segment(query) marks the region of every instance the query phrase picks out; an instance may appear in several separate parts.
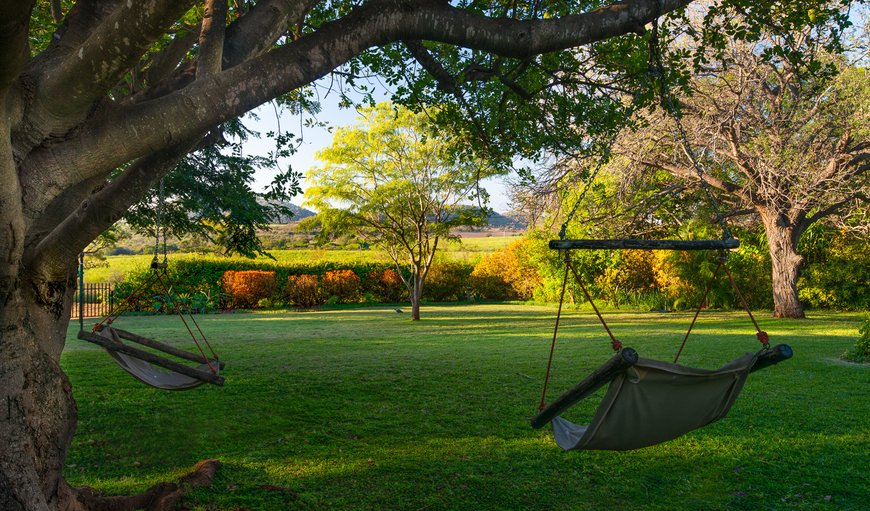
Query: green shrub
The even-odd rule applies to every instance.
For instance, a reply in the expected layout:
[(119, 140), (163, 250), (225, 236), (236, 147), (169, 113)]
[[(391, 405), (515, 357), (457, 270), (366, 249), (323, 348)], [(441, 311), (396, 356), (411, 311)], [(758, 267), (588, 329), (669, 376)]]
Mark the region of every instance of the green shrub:
[(855, 346), (843, 353), (842, 358), (846, 360), (858, 363), (866, 363), (870, 362), (870, 316), (866, 317), (863, 322), (863, 323), (858, 330), (860, 336), (856, 341)]
[(653, 252), (649, 250), (622, 250), (614, 252), (608, 260), (608, 266), (593, 281), (598, 294), (611, 304), (617, 307), (624, 304), (629, 304), (636, 296), (658, 291), (655, 269), (655, 258)]
[(849, 236), (844, 233), (833, 233), (823, 247), (817, 250), (821, 254), (810, 254), (802, 276), (798, 283), (800, 300), (813, 308), (829, 308), (841, 310), (870, 310), (870, 253), (867, 249), (867, 241), (855, 236)]
[(437, 261), (431, 265), (424, 284), (423, 293), (423, 298), (430, 301), (440, 302), (466, 300), (466, 289), (473, 267), (468, 263), (456, 261)]

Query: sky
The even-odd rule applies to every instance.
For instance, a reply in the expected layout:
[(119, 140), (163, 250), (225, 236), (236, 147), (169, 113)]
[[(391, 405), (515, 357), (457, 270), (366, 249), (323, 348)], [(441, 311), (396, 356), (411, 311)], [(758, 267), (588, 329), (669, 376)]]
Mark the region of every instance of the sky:
[[(299, 117), (286, 112), (278, 116), (272, 104), (266, 104), (255, 110), (255, 114), (259, 117), (258, 121), (245, 120), (246, 126), (261, 133), (262, 138), (258, 140), (249, 139), (245, 144), (244, 150), (250, 154), (265, 154), (274, 149), (274, 142), (264, 136), (267, 132), (272, 131), (285, 133), (289, 132), (298, 137), (301, 133), (303, 140), (293, 157), (282, 159), (278, 162), (285, 171), (289, 164), (295, 170), (304, 174), (311, 168), (318, 165), (315, 156), (317, 151), (332, 144), (332, 136), (326, 128), (301, 126)], [(321, 98), (322, 112), (316, 117), (319, 121), (328, 123), (333, 128), (354, 123), (358, 114), (352, 109), (339, 109), (338, 104), (338, 95), (333, 93)], [(491, 178), (480, 182), (490, 195), (490, 207), (501, 214), (510, 210), (506, 188), (502, 178)], [(260, 170), (256, 176), (255, 191), (261, 191), (270, 183), (276, 172), (272, 170)], [(304, 206), (304, 196), (298, 196), (291, 201), (296, 205)], [(303, 182), (302, 187), (304, 192), (307, 183)]]

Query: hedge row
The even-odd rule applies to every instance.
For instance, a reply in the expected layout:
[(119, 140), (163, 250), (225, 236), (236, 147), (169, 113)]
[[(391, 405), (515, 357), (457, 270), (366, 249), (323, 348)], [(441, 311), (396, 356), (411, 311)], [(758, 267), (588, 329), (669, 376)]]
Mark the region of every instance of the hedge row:
[(320, 275), (303, 273), (290, 275), (283, 281), (279, 281), (277, 271), (250, 270), (246, 271), (227, 270), (221, 278), (223, 290), (223, 307), (232, 308), (252, 308), (264, 306), (291, 305), (302, 308), (312, 308), (325, 303), (341, 303), (397, 301), (402, 297), (404, 286), (400, 276), (391, 267), (380, 270), (369, 271), (364, 281), (351, 269), (329, 270)]
[[(169, 280), (175, 284), (173, 291), (186, 295), (195, 295), (207, 302), (210, 308), (244, 308), (293, 306), (310, 307), (325, 303), (398, 303), (407, 300), (407, 292), (401, 277), (392, 264), (380, 262), (368, 263), (322, 262), (282, 264), (234, 259), (204, 258), (178, 258), (169, 265)], [(429, 273), (423, 299), (430, 301), (450, 301), (467, 299), (468, 277), (474, 268), (470, 263), (448, 262), (434, 264)], [(128, 274), (123, 282), (116, 286), (115, 297), (126, 297), (149, 275), (150, 269)], [(150, 305), (161, 296), (159, 289), (145, 291), (146, 298), (137, 303), (134, 309), (146, 311), (154, 309)]]
[[(271, 263), (237, 259), (203, 258), (179, 258), (170, 265), (170, 280), (182, 284), (171, 299), (184, 306), (200, 310), (204, 302), (211, 307), (231, 308), (278, 307), (288, 305), (311, 307), (325, 303), (395, 303), (407, 300), (407, 292), (401, 277), (388, 262), (351, 262)], [(626, 250), (614, 251), (574, 251), (574, 266), (585, 279), (587, 287), (595, 299), (616, 307), (624, 306), (641, 309), (684, 309), (696, 306), (715, 271), (717, 261), (713, 253)], [(423, 300), (442, 302), (468, 299), (557, 301), (564, 273), (564, 261), (560, 254), (547, 248), (548, 235), (533, 235), (488, 255), (476, 265), (458, 261), (437, 261), (430, 270), (424, 288)], [(865, 245), (833, 234), (827, 237), (825, 246), (812, 253), (800, 283), (801, 299), (810, 306), (865, 310), (869, 306), (870, 260)], [(770, 260), (762, 239), (745, 232), (739, 249), (730, 254), (727, 264), (751, 308), (772, 308)], [(707, 298), (708, 306), (715, 308), (738, 308), (739, 302), (726, 276), (720, 272)], [(146, 271), (128, 276), (115, 295), (124, 296), (148, 275)], [(165, 308), (168, 300), (155, 291), (153, 296), (140, 301), (142, 309)], [(568, 300), (583, 302), (579, 286), (571, 277), (567, 292)]]

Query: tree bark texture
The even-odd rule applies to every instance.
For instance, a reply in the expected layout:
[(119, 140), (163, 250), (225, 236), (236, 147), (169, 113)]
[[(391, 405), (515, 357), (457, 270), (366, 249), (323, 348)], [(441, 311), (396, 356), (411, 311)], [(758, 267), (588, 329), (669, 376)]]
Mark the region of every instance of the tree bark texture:
[(70, 383), (58, 364), (65, 340), (74, 281), (72, 277), (52, 291), (63, 297), (55, 304), (45, 303), (35, 293), (34, 283), (24, 278), (14, 282), (4, 290), (4, 305), (0, 314), (0, 362), (0, 467), (0, 509), (6, 511), (64, 509), (68, 503), (62, 501), (71, 494), (62, 490), (65, 484), (61, 476), (66, 454), (75, 430), (77, 414)]
[[(0, 195), (0, 465), (0, 511), (75, 511), (89, 509), (156, 509), (169, 493), (159, 488), (136, 500), (98, 499), (92, 491), (71, 489), (61, 477), (65, 459), (78, 420), (70, 384), (59, 364), (66, 337), (74, 281), (75, 255), (116, 220), (213, 128), (270, 100), (309, 84), (372, 47), (404, 40), (430, 40), (519, 57), (580, 45), (631, 32), (656, 17), (688, 4), (692, 0), (665, 0), (663, 7), (653, 0), (631, 0), (560, 19), (526, 21), (488, 17), (452, 6), (447, 2), (386, 0), (363, 2), (342, 17), (320, 24), (298, 38), (287, 27), (307, 27), (305, 17), (317, 1), (260, 0), (233, 14), (225, 32), (218, 12), (203, 39), (209, 61), (197, 69), (191, 26), (177, 32), (179, 18), (195, 3), (191, 1), (77, 2), (65, 16), (42, 50), (31, 52), (28, 37), (34, 0), (0, 3)], [(414, 294), (413, 319), (419, 319), (419, 287)], [(170, 44), (158, 45), (160, 38), (170, 38)]]

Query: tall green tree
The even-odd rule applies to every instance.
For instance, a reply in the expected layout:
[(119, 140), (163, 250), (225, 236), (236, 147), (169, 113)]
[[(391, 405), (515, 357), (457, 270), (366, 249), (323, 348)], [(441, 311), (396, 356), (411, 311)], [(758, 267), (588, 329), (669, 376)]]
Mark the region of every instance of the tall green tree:
[[(425, 281), (440, 243), (451, 238), (451, 230), (464, 226), (479, 226), (485, 223), (486, 208), (467, 205), (469, 198), (475, 198), (479, 180), (489, 173), (485, 164), (467, 149), (466, 141), (461, 138), (433, 131), (426, 115), (387, 103), (363, 110), (360, 123), (336, 130), (331, 146), (319, 152), (316, 157), (326, 164), (312, 169), (307, 173), (311, 186), (305, 191), (306, 205), (318, 210), (317, 220), (323, 236), (352, 234), (386, 251), (397, 267), (409, 294), (413, 320), (420, 320), (420, 307)], [(411, 270), (407, 277), (403, 268)]]

